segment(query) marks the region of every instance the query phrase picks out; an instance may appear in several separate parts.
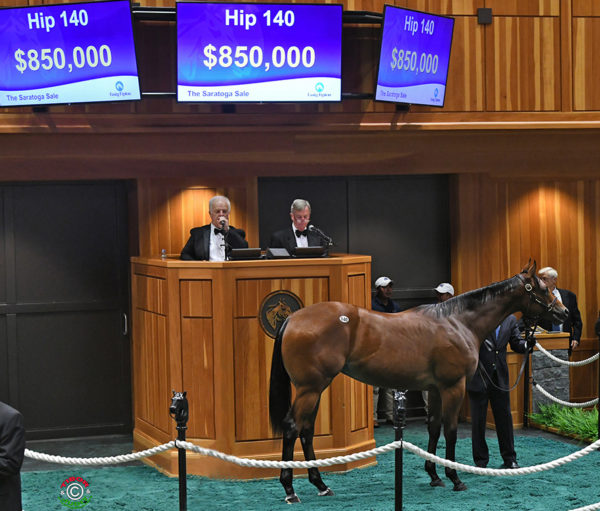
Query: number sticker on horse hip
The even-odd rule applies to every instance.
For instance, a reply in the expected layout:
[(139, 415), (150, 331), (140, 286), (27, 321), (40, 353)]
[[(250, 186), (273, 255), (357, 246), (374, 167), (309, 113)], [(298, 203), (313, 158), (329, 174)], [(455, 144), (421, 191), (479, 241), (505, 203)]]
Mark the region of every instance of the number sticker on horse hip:
[(340, 322), (341, 322), (345, 324), (349, 322), (349, 318), (347, 316), (343, 315), (342, 314), (339, 318)]

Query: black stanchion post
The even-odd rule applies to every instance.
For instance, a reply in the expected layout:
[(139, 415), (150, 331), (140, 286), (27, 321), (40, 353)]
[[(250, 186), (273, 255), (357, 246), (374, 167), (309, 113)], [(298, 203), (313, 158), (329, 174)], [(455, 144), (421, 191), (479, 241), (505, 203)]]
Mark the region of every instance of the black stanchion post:
[(524, 371), (523, 385), (524, 391), (524, 396), (523, 403), (524, 401), (523, 420), (523, 427), (528, 428), (529, 397), (530, 387), (530, 372), (529, 368), (531, 359), (532, 350), (528, 349), (525, 356), (528, 359), (525, 364)]
[[(406, 425), (406, 392), (402, 391), (394, 390), (394, 408), (393, 413), (394, 419), (395, 441), (403, 440), (403, 431)], [(396, 448), (395, 453), (395, 511), (402, 511), (403, 501), (403, 489), (402, 485), (403, 463), (403, 448)]]
[[(177, 441), (186, 441), (187, 423), (189, 416), (188, 402), (186, 396), (187, 392), (180, 393), (173, 390), (173, 395), (170, 407), (170, 415), (176, 421), (178, 434)], [(187, 511), (187, 478), (186, 455), (186, 449), (178, 447), (179, 496), (179, 511)]]

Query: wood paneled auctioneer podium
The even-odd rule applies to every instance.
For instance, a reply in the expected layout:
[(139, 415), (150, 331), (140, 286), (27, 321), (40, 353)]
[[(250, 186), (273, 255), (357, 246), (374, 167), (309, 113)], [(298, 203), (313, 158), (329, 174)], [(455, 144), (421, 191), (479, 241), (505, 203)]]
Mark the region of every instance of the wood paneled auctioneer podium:
[[(271, 327), (280, 308), (306, 306), (323, 301), (334, 300), (370, 307), (370, 256), (354, 255), (334, 255), (327, 258), (208, 262), (136, 257), (132, 258), (134, 413), (134, 449), (141, 450), (163, 444), (177, 437), (174, 421), (168, 411), (172, 390), (187, 391), (190, 410), (187, 439), (197, 445), (241, 457), (265, 460), (279, 460), (281, 456), (281, 439), (273, 436), (268, 417), (268, 389), (273, 341)], [(314, 444), (317, 458), (348, 455), (375, 447), (371, 387), (340, 374), (323, 394), (316, 422)], [(218, 478), (263, 478), (279, 475), (279, 470), (243, 467), (188, 451), (187, 463), (188, 473)], [(168, 474), (177, 474), (177, 451), (171, 450), (145, 460)], [(330, 467), (338, 471), (374, 464), (375, 458)], [(295, 459), (304, 459), (297, 441)]]

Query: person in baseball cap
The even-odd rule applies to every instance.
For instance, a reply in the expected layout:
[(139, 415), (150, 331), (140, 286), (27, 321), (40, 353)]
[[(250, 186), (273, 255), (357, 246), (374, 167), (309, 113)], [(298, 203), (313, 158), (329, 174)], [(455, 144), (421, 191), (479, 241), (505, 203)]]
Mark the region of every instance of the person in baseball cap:
[[(393, 390), (381, 387), (373, 387), (373, 394), (374, 418), (374, 427), (379, 427), (379, 423), (393, 424)], [(372, 310), (387, 313), (395, 313), (400, 311), (400, 307), (392, 300), (393, 282), (388, 276), (381, 276), (375, 280), (376, 292), (372, 299)]]
[(437, 296), (439, 302), (443, 302), (453, 297), (455, 292), (453, 286), (449, 283), (444, 282), (439, 284), (435, 289)]
[[(449, 283), (443, 282), (438, 285), (435, 289), (437, 297), (437, 301), (441, 303), (453, 297), (455, 292), (453, 286)], [(425, 411), (427, 415), (426, 422), (427, 423), (429, 419), (428, 416), (428, 391), (424, 390), (422, 392), (422, 399), (423, 397)]]

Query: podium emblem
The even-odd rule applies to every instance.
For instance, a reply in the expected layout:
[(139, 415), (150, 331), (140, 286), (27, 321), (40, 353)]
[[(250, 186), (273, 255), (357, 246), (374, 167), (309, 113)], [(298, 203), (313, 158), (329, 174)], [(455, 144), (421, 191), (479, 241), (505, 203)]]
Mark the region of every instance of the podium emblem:
[(273, 292), (266, 296), (261, 305), (259, 311), (259, 319), (261, 327), (266, 334), (271, 338), (275, 338), (278, 327), (289, 315), (303, 307), (303, 303), (299, 297), (290, 291), (281, 290)]

